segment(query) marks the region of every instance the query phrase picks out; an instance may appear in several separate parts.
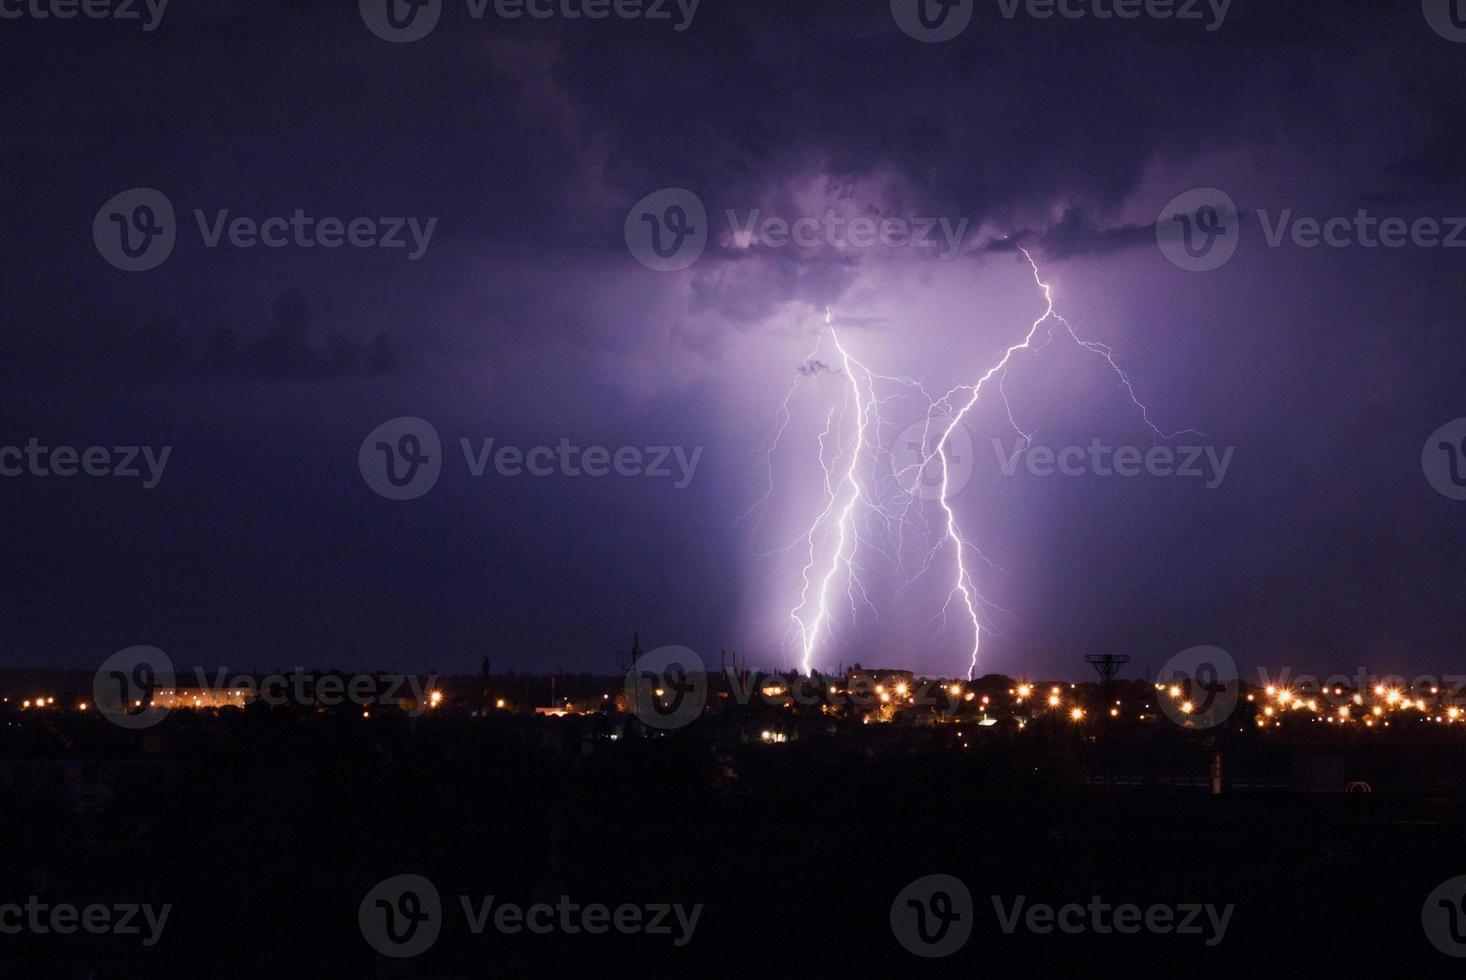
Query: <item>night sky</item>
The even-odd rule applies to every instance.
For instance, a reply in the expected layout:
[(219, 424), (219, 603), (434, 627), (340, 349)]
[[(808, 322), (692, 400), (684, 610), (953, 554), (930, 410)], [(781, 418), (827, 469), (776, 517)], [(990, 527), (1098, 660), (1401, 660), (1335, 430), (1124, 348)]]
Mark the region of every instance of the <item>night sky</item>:
[[(475, 671), (485, 654), (497, 669), (615, 671), (614, 651), (640, 630), (643, 646), (685, 644), (716, 665), (720, 647), (772, 668), (799, 663), (788, 620), (802, 561), (783, 550), (821, 507), (817, 438), (847, 390), (824, 319), (862, 364), (943, 392), (981, 376), (1045, 309), (1021, 244), (1079, 335), (1111, 348), (1157, 426), (1186, 444), (1233, 450), (1225, 478), (1001, 475), (991, 440), (1016, 438), (990, 388), (971, 415), (974, 474), (951, 505), (991, 563), (974, 562), (985, 604), (979, 672), (1084, 677), (1083, 654), (1121, 652), (1154, 667), (1190, 645), (1221, 645), (1244, 664), (1307, 670), (1451, 671), (1466, 640), (1466, 503), (1436, 491), (1421, 464), (1431, 433), (1466, 413), (1465, 246), (1268, 243), (1278, 217), (1416, 219), (1466, 215), (1466, 45), (1440, 36), (1417, 2), (1232, 3), (1219, 24), (1205, 3), (1198, 19), (1041, 18), (980, 1), (956, 38), (926, 44), (904, 33), (887, 2), (707, 0), (662, 19), (473, 16), (465, 0), (447, 0), (426, 37), (395, 44), (373, 34), (356, 2), (172, 1), (159, 21), (45, 17), (3, 0), (0, 121), (0, 446), (172, 447), (160, 479), (20, 474), (0, 478), (7, 577), (0, 604), (0, 663), (91, 668), (116, 649), (150, 643), (183, 665)], [(965, 674), (970, 641), (958, 616), (934, 621), (950, 585), (950, 550), (910, 581), (873, 549), (861, 552), (870, 602), (853, 602), (841, 583), (816, 666), (863, 662)], [(1013, 361), (1003, 386), (1016, 419), (1044, 446), (1151, 446), (1154, 438), (1102, 359), (1061, 338)], [(702, 448), (693, 477), (471, 475), (458, 440), (499, 445)], [(778, 244), (733, 233), (752, 211), (788, 220), (825, 214), (966, 222), (960, 245)], [(426, 419), (442, 439), (439, 481), (415, 500), (386, 500), (365, 479), (358, 454), (369, 432), (399, 416)], [(1180, 268), (1157, 243), (1156, 224), (1174, 198), (1197, 187), (1223, 189), (1239, 210), (1235, 256), (1208, 272)], [(627, 245), (637, 203), (662, 188), (685, 188), (705, 205), (705, 252), (678, 271), (648, 269)], [(134, 188), (156, 188), (176, 211), (174, 249), (155, 269), (125, 272), (101, 254), (109, 200)], [(221, 211), (281, 228), (296, 214), (400, 227), (403, 248), (207, 242)], [(765, 448), (792, 385), (787, 422), (775, 453)], [(918, 417), (898, 399), (886, 437)]]

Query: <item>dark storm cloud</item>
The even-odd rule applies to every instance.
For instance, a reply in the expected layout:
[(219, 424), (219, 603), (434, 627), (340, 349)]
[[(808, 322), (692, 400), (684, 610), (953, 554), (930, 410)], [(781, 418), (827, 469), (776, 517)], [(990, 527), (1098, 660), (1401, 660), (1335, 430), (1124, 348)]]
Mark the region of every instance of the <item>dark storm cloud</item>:
[(994, 240), (988, 247), (991, 252), (1014, 252), (1020, 247), (1038, 247), (1045, 256), (1060, 260), (1075, 257), (1093, 257), (1142, 246), (1153, 245), (1155, 241), (1155, 224), (1140, 225), (1128, 224), (1110, 227), (1098, 227), (1087, 214), (1079, 209), (1069, 209), (1060, 220), (1041, 232), (1020, 231), (1004, 238)]
[(203, 379), (284, 378), (302, 381), (395, 375), (405, 370), (410, 356), (403, 339), (382, 331), (363, 341), (342, 332), (318, 338), (307, 299), (299, 289), (289, 289), (274, 300), (270, 325), (256, 329), (229, 323), (223, 312), (210, 315), (202, 329), (173, 315), (157, 315), (136, 322), (53, 324), (53, 329), (40, 333), (16, 332), (0, 337), (0, 353), (6, 374), (16, 380), (39, 380), (58, 375), (154, 382)]
[[(762, 432), (730, 431), (709, 376), (727, 370), (744, 406), (763, 407), (770, 393), (723, 359), (731, 342), (807, 332), (827, 303), (856, 337), (896, 338), (892, 306), (861, 301), (873, 268), (907, 262), (922, 285), (1022, 243), (1055, 260), (1078, 310), (1129, 334), (1115, 348), (1169, 418), (1223, 432), (1242, 447), (1228, 498), (1201, 506), (1165, 498), (1166, 517), (1112, 484), (1086, 514), (1047, 484), (994, 544), (1023, 596), (1035, 651), (1089, 645), (1097, 622), (1115, 643), (1198, 641), (1207, 624), (1286, 642), (1328, 636), (1341, 651), (1384, 642), (1393, 628), (1446, 643), (1461, 632), (1445, 620), (1461, 554), (1418, 476), (1419, 441), (1459, 408), (1460, 322), (1446, 259), (1311, 253), (1331, 270), (1312, 279), (1298, 252), (1243, 250), (1227, 269), (1183, 282), (1150, 251), (1153, 215), (1134, 203), (1142, 187), (1166, 199), (1200, 182), (1265, 188), (1285, 204), (1324, 184), (1347, 200), (1460, 191), (1466, 51), (1429, 31), (1416, 4), (1236, 2), (1218, 31), (1178, 22), (1006, 19), (987, 1), (957, 40), (927, 46), (900, 33), (884, 0), (704, 0), (688, 31), (636, 21), (473, 21), (451, 0), (439, 29), (417, 44), (389, 45), (364, 28), (355, 2), (173, 2), (160, 29), (146, 34), (99, 22), (5, 21), (0, 43), (8, 84), (1, 125), (0, 380), (36, 382), (4, 393), (13, 433), (178, 442), (177, 478), (143, 503), (76, 486), (4, 484), (11, 511), (32, 517), (11, 547), (32, 574), (5, 624), (31, 649), (68, 656), (147, 640), (175, 616), (194, 640), (258, 641), (288, 660), (304, 638), (377, 664), (457, 650), (473, 670), (487, 634), (523, 667), (549, 649), (580, 665), (633, 629), (713, 650), (740, 632), (729, 610), (750, 564), (728, 536), (739, 460)], [(671, 499), (635, 486), (493, 484), (452, 477), (417, 509), (383, 509), (353, 472), (360, 439), (386, 417), (431, 414), (449, 446), (461, 435), (709, 445), (706, 481)], [(431, 253), (412, 265), (381, 254), (208, 250), (192, 235), (159, 270), (128, 275), (103, 263), (87, 232), (103, 201), (138, 185), (164, 190), (189, 229), (193, 208), (245, 215), (412, 215), (441, 219)], [(726, 236), (726, 211), (793, 217), (837, 206), (847, 215), (966, 218), (973, 228), (948, 263), (920, 250), (740, 247)], [(621, 236), (629, 207), (651, 191), (675, 185), (698, 193), (717, 232), (686, 274), (659, 275), (634, 263)], [(1377, 600), (1372, 553), (1384, 547), (1403, 570), (1388, 603)], [(1326, 578), (1347, 599), (1295, 598), (1277, 583)], [(781, 386), (805, 349), (768, 358)], [(1036, 529), (1059, 527), (1026, 569)], [(1296, 555), (1331, 556), (1326, 575)], [(955, 320), (974, 300), (960, 295), (947, 305)], [(966, 351), (955, 332), (931, 343)]]
[(1466, 113), (1459, 104), (1452, 103), (1436, 107), (1425, 134), (1408, 152), (1385, 168), (1383, 186), (1367, 195), (1368, 200), (1396, 201), (1422, 197), (1442, 192), (1459, 191), (1466, 185)]
[[(712, 215), (773, 200), (767, 211), (799, 213), (791, 204), (779, 207), (782, 182), (817, 173), (852, 183), (879, 173), (892, 178), (877, 206), (881, 213), (959, 215), (1036, 244), (1052, 257), (1095, 256), (1145, 243), (1150, 227), (1115, 220), (1116, 211), (1151, 169), (1231, 149), (1265, 146), (1278, 139), (1336, 135), (1354, 123), (1358, 37), (1371, 37), (1371, 52), (1401, 84), (1400, 99), (1427, 107), (1442, 77), (1454, 78), (1453, 51), (1428, 32), (1415, 9), (1393, 10), (1370, 4), (1235, 4), (1225, 25), (1213, 34), (1179, 22), (1077, 23), (1000, 18), (996, 5), (979, 4), (972, 27), (946, 45), (912, 44), (892, 32), (885, 4), (707, 4), (695, 29), (675, 38), (621, 24), (607, 33), (562, 30), (554, 70), (557, 88), (577, 110), (582, 138), (607, 146), (606, 182), (627, 202), (658, 186), (687, 186), (703, 196)], [(781, 298), (828, 303), (852, 282), (842, 258), (784, 250), (741, 277), (697, 284), (698, 305), (720, 310), (736, 323), (755, 319)], [(1454, 172), (1447, 138), (1400, 167), (1437, 179)], [(608, 238), (623, 214), (612, 208), (605, 218)], [(1371, 175), (1358, 174), (1360, 193)]]
[[(1399, 79), (1401, 98), (1437, 113), (1452, 51), (1423, 29), (1418, 13), (1365, 4), (1236, 4), (1219, 31), (1173, 21), (1072, 23), (1002, 18), (996, 4), (980, 4), (970, 29), (947, 45), (918, 45), (894, 29), (886, 3), (704, 3), (692, 28), (679, 33), (641, 21), (473, 21), (453, 7), (433, 36), (412, 45), (387, 45), (365, 30), (354, 4), (234, 3), (172, 9), (165, 27), (145, 37), (91, 28), (71, 40), (48, 24), (17, 22), (5, 53), (19, 85), (0, 113), (11, 143), (9, 213), (42, 229), (39, 242), (10, 239), (5, 256), (15, 266), (16, 247), (44, 244), (85, 253), (74, 232), (114, 186), (160, 186), (180, 205), (272, 214), (306, 202), (322, 213), (395, 213), (443, 216), (438, 248), (462, 259), (516, 252), (625, 254), (620, 229), (630, 203), (659, 186), (686, 186), (701, 195), (717, 228), (727, 210), (799, 215), (807, 208), (792, 184), (818, 175), (830, 181), (829, 194), (878, 215), (959, 217), (1037, 245), (1054, 257), (1101, 255), (1145, 240), (1145, 227), (1115, 217), (1149, 169), (1232, 148), (1341, 129), (1350, 124), (1356, 37), (1368, 36), (1381, 71)], [(735, 324), (755, 324), (785, 299), (829, 304), (853, 284), (862, 256), (784, 249), (737, 255), (715, 240), (695, 282), (690, 312), (715, 312)], [(1460, 119), (1443, 118), (1431, 143), (1401, 149), (1391, 177), (1438, 183), (1452, 179)], [(309, 289), (326, 333), (360, 331), (332, 301), (330, 275)], [(168, 73), (179, 58), (198, 61), (182, 83)], [(26, 299), (65, 309), (42, 289)], [(171, 311), (132, 309), (143, 319)]]
[(823, 361), (816, 358), (810, 358), (798, 365), (795, 369), (796, 373), (805, 377), (810, 377), (822, 373), (840, 374), (840, 370)]

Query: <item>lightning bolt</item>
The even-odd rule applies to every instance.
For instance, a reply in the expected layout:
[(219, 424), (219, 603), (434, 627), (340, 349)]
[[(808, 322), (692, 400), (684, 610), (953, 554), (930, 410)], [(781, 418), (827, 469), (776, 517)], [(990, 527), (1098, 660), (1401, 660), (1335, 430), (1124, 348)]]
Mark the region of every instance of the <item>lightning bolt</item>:
[[(858, 474), (861, 454), (865, 446), (870, 402), (864, 401), (857, 371), (864, 374), (868, 385), (871, 381), (870, 372), (851, 356), (841, 343), (827, 308), (825, 324), (841, 357), (848, 382), (847, 403), (853, 402), (856, 419), (854, 445), (845, 452), (850, 462), (842, 479), (832, 485), (830, 470), (825, 464), (823, 448), (831, 433), (832, 410), (820, 439), (820, 461), (825, 477), (826, 492), (822, 506), (806, 536), (809, 557), (802, 570), (803, 586), (798, 603), (789, 614), (799, 633), (802, 650), (801, 669), (806, 676), (811, 673), (813, 652), (829, 614), (827, 597), (830, 585), (842, 563), (851, 574), (849, 581), (854, 582), (852, 550), (855, 539), (850, 517), (862, 495)], [(828, 521), (837, 504), (837, 496), (845, 500), (836, 522), (838, 537), (834, 553), (812, 597), (811, 572), (816, 560), (815, 535)]]
[(1045, 308), (1038, 318), (1034, 320), (1023, 340), (1008, 347), (999, 361), (990, 367), (971, 387), (967, 401), (954, 415), (936, 446), (942, 482), (940, 505), (945, 515), (946, 538), (953, 546), (955, 581), (948, 600), (959, 593), (971, 624), (973, 637), (968, 672), (969, 682), (975, 676), (981, 644), (981, 623), (974, 604), (975, 588), (963, 554), (972, 547), (963, 536), (949, 501), (949, 471), (947, 448), (952, 433), (977, 403), (986, 384), (996, 377), (1006, 416), (1014, 429), (1027, 443), (1032, 437), (1016, 423), (1004, 386), (1008, 369), (1015, 354), (1044, 347), (1052, 335), (1052, 327), (1043, 343), (1034, 346), (1042, 327), (1051, 321), (1059, 324), (1077, 345), (1102, 357), (1117, 377), (1132, 403), (1139, 409), (1141, 418), (1157, 439), (1170, 440), (1188, 429), (1166, 434), (1151, 421), (1148, 407), (1139, 400), (1129, 375), (1117, 363), (1111, 348), (1101, 343), (1082, 339), (1070, 323), (1054, 309), (1051, 286), (1043, 280), (1037, 265), (1029, 252), (1020, 246), (1019, 250), (1029, 265), (1035, 282), (1044, 297)]
[[(774, 431), (759, 450), (769, 466), (765, 495), (739, 519), (766, 508), (774, 489), (772, 456), (791, 418), (790, 401), (803, 379), (825, 370), (845, 377), (843, 404), (829, 411), (818, 440), (818, 461), (824, 477), (820, 505), (804, 532), (781, 553), (800, 552), (803, 556), (799, 594), (788, 614), (790, 633), (797, 638), (801, 673), (811, 674), (816, 650), (831, 631), (833, 587), (842, 574), (853, 614), (859, 601), (876, 611), (860, 579), (858, 554), (864, 543), (899, 567), (908, 532), (929, 533), (917, 513), (919, 477), (934, 465), (939, 487), (940, 532), (915, 574), (919, 577), (936, 567), (945, 549), (951, 548), (950, 585), (938, 616), (945, 627), (947, 610), (958, 606), (972, 633), (967, 679), (975, 677), (983, 636), (981, 609), (993, 605), (979, 594), (972, 561), (996, 567), (964, 534), (952, 502), (950, 447), (955, 433), (989, 388), (995, 389), (1009, 424), (1026, 444), (1033, 438), (1016, 420), (1004, 385), (1015, 356), (1045, 349), (1060, 329), (1077, 346), (1104, 360), (1155, 439), (1170, 440), (1195, 430), (1162, 431), (1155, 423), (1109, 345), (1084, 339), (1054, 307), (1051, 289), (1028, 250), (1020, 247), (1045, 306), (1021, 338), (972, 381), (934, 398), (918, 379), (877, 374), (856, 358), (842, 341), (827, 308), (824, 329), (839, 356), (840, 370), (835, 372), (817, 360), (820, 343), (800, 367), (798, 377), (776, 412)], [(891, 398), (915, 393), (927, 400), (920, 459), (899, 468), (880, 438), (887, 425), (880, 408)], [(878, 398), (876, 385), (893, 386), (898, 394)], [(871, 474), (892, 473), (895, 481), (883, 481)]]

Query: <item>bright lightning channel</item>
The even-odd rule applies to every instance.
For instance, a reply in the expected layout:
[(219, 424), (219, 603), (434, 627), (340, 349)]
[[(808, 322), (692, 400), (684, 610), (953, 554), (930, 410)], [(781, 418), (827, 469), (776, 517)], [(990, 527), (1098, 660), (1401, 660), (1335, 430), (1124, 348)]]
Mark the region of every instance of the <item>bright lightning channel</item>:
[[(806, 555), (798, 600), (788, 613), (792, 630), (798, 634), (801, 672), (809, 676), (820, 640), (830, 632), (830, 589), (843, 568), (853, 609), (857, 593), (865, 597), (857, 575), (856, 553), (860, 539), (854, 516), (863, 503), (889, 531), (904, 532), (908, 524), (906, 514), (915, 501), (916, 482), (903, 486), (893, 502), (861, 479), (862, 456), (880, 457), (881, 401), (875, 394), (875, 381), (891, 381), (927, 395), (927, 432), (935, 418), (945, 417), (945, 426), (929, 451), (924, 442), (921, 460), (896, 475), (915, 470), (918, 475), (935, 461), (940, 478), (937, 499), (943, 515), (943, 534), (928, 554), (923, 573), (947, 544), (953, 549), (952, 580), (942, 612), (958, 601), (972, 630), (968, 679), (975, 677), (982, 641), (980, 606), (987, 604), (978, 591), (968, 556), (990, 561), (965, 537), (951, 503), (949, 446), (954, 432), (994, 380), (1009, 424), (1027, 442), (1032, 438), (1016, 421), (1003, 384), (1015, 354), (1042, 350), (1060, 325), (1076, 345), (1104, 358), (1154, 436), (1167, 441), (1190, 430), (1167, 433), (1156, 426), (1135, 391), (1130, 375), (1117, 364), (1110, 346), (1081, 338), (1070, 323), (1054, 309), (1051, 289), (1028, 250), (1020, 248), (1046, 304), (1020, 342), (1013, 344), (970, 385), (958, 385), (936, 400), (914, 379), (876, 375), (846, 349), (827, 309), (825, 324), (841, 360), (846, 384), (845, 402), (838, 415), (832, 408), (820, 435), (818, 459), (825, 479), (820, 508), (799, 541)], [(762, 450), (770, 458), (790, 419), (789, 402), (798, 380), (776, 414), (776, 430)], [(821, 568), (816, 540), (832, 520), (837, 544)], [(841, 453), (836, 433), (852, 405), (855, 421), (853, 437)], [(812, 355), (801, 366), (801, 378), (823, 368)], [(751, 510), (765, 508), (773, 488), (771, 459), (768, 489)], [(827, 463), (826, 452), (830, 443), (836, 444)], [(841, 473), (840, 456), (847, 457)]]

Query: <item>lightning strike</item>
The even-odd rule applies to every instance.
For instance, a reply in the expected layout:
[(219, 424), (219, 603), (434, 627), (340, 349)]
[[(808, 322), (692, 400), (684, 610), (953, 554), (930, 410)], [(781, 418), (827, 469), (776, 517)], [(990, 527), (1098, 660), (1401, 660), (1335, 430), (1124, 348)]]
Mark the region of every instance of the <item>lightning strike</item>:
[[(913, 577), (921, 577), (937, 565), (944, 550), (951, 548), (949, 589), (938, 615), (945, 627), (947, 610), (958, 606), (972, 634), (967, 679), (975, 677), (982, 644), (982, 608), (998, 608), (980, 595), (971, 562), (997, 567), (964, 534), (952, 502), (950, 449), (954, 433), (978, 404), (986, 388), (995, 388), (1008, 423), (1026, 444), (1033, 437), (1015, 418), (1005, 387), (1008, 371), (1017, 354), (1045, 349), (1060, 328), (1079, 347), (1104, 359), (1154, 438), (1167, 441), (1196, 430), (1163, 431), (1152, 420), (1128, 373), (1117, 363), (1112, 347), (1084, 339), (1053, 306), (1052, 290), (1028, 250), (1019, 247), (1045, 304), (1020, 341), (1012, 344), (970, 384), (959, 385), (936, 398), (917, 379), (877, 374), (853, 355), (841, 339), (827, 308), (824, 329), (838, 354), (838, 370), (818, 360), (820, 343), (796, 370), (797, 377), (775, 415), (775, 428), (758, 452), (768, 465), (767, 491), (739, 520), (766, 508), (774, 489), (772, 457), (790, 421), (790, 401), (803, 380), (821, 373), (844, 377), (845, 389), (840, 409), (831, 408), (819, 437), (817, 458), (823, 475), (823, 494), (814, 517), (798, 538), (781, 551), (787, 555), (797, 548), (803, 555), (800, 594), (788, 614), (791, 634), (796, 635), (801, 672), (811, 675), (816, 651), (831, 632), (831, 592), (842, 572), (853, 615), (860, 600), (876, 611), (861, 581), (859, 553), (864, 542), (899, 569), (907, 532), (930, 533), (917, 514), (919, 476), (935, 465), (941, 530)], [(914, 392), (927, 400), (920, 459), (900, 468), (880, 437), (891, 424), (880, 415), (884, 401)], [(899, 394), (878, 398), (876, 383), (893, 385)], [(894, 484), (873, 474), (894, 474)], [(832, 550), (824, 542), (834, 537)]]
[[(806, 676), (811, 673), (813, 652), (828, 615), (827, 598), (830, 584), (843, 563), (851, 574), (847, 581), (854, 582), (853, 559), (847, 548), (853, 549), (855, 535), (851, 525), (852, 512), (861, 498), (861, 486), (857, 475), (869, 420), (856, 371), (862, 371), (870, 383), (870, 373), (849, 355), (841, 343), (833, 325), (831, 313), (826, 309), (826, 325), (842, 360), (849, 387), (847, 398), (854, 404), (856, 418), (854, 444), (848, 451), (849, 465), (838, 487), (831, 487), (828, 468), (825, 469), (826, 498), (821, 511), (812, 524), (808, 535), (809, 559), (802, 570), (803, 584), (799, 604), (789, 613), (800, 634), (802, 650), (801, 669)], [(809, 594), (811, 586), (810, 574), (815, 561), (815, 534), (826, 521), (836, 502), (837, 492), (846, 499), (836, 521), (838, 532), (837, 546), (813, 598)], [(806, 621), (807, 610), (813, 603), (815, 610), (811, 620)], [(830, 428), (827, 420), (826, 432), (821, 438), (822, 445)]]

